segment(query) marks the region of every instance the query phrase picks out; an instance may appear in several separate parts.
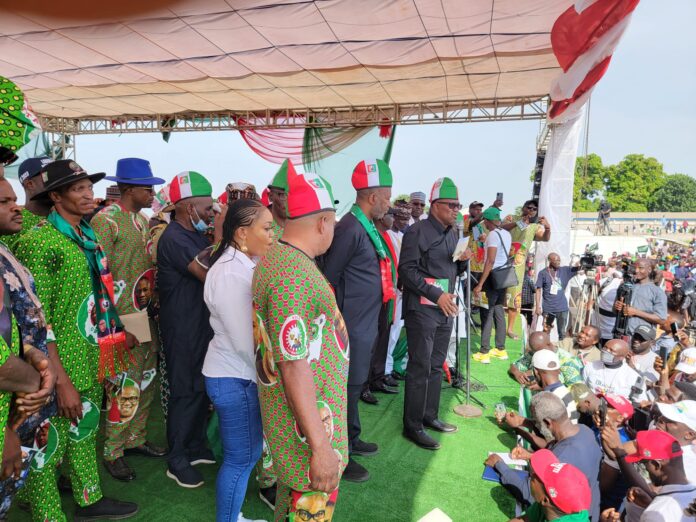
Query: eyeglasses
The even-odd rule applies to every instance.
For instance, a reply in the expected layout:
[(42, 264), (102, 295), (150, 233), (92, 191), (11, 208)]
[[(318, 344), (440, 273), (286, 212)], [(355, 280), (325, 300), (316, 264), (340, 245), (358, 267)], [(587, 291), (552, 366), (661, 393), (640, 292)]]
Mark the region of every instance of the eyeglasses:
[(446, 205), (448, 206), (450, 210), (457, 211), (461, 210), (462, 206), (461, 204), (457, 202), (458, 203), (444, 202), (438, 201), (437, 203)]
[(325, 518), (325, 510), (321, 510), (314, 513), (310, 513), (309, 511), (302, 509), (297, 509), (296, 514), (301, 521), (308, 521), (315, 520), (319, 522), (323, 521)]
[(538, 210), (538, 207), (537, 207), (533, 205), (529, 205), (524, 208), (526, 208), (530, 210)]

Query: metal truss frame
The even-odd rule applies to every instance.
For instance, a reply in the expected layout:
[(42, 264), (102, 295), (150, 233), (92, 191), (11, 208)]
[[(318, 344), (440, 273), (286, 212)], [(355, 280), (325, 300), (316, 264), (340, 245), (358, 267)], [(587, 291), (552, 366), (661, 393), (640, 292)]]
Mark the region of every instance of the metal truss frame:
[(169, 115), (160, 114), (131, 116), (71, 118), (47, 116), (39, 116), (44, 132), (73, 135), (118, 134), (129, 133), (207, 131), (222, 130), (243, 130), (285, 128), (328, 127), (358, 127), (382, 125), (412, 125), (517, 120), (537, 120), (546, 118), (548, 99), (544, 96), (488, 100), (469, 100), (441, 102), (320, 108), (253, 111), (236, 111), (209, 113), (188, 113)]

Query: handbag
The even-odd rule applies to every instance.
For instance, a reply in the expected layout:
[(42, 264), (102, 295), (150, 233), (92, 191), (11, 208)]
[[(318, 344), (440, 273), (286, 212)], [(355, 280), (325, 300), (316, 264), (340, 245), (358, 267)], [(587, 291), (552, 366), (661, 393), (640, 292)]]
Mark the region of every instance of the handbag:
[[(492, 288), (496, 290), (500, 290), (516, 286), (519, 281), (513, 264), (514, 260), (514, 256), (509, 256), (506, 262), (502, 265), (491, 270), (489, 277)], [(496, 230), (502, 246), (504, 247), (504, 243), (501, 234)]]

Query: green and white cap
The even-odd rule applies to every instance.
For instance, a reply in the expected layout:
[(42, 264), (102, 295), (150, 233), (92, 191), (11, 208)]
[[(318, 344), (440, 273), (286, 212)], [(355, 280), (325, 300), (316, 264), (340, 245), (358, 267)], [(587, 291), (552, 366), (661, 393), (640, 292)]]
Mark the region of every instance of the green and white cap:
[(212, 197), (212, 187), (210, 183), (204, 176), (197, 172), (193, 171), (186, 171), (179, 174), (172, 180), (169, 193), (171, 203), (176, 203), (181, 200), (193, 197)]
[(443, 177), (436, 180), (432, 188), (430, 196), (430, 204), (440, 199), (446, 199), (459, 200), (458, 189), (452, 180), (448, 177)]

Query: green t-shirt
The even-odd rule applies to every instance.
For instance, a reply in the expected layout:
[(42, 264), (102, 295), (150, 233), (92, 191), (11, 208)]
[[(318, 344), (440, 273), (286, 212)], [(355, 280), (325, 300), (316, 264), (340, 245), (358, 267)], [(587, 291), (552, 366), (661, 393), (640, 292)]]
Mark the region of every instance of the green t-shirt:
[(103, 209), (93, 217), (90, 223), (98, 237), (107, 257), (115, 288), (121, 296), (116, 303), (118, 314), (128, 314), (145, 310), (154, 293), (154, 267), (150, 251), (152, 242), (149, 236), (148, 221), (144, 214), (131, 212), (123, 209), (117, 202)]
[[(547, 520), (542, 509), (541, 505), (535, 502), (526, 510), (525, 514), (529, 522), (547, 522)], [(580, 512), (571, 514), (567, 514), (554, 520), (554, 522), (589, 522), (589, 515), (588, 511), (584, 510)]]
[(310, 491), (309, 471), (310, 449), (287, 403), (282, 375), (277, 371), (276, 364), (283, 361), (306, 360), (312, 372), (316, 395), (314, 399), (333, 448), (340, 457), (342, 470), (348, 460), (346, 395), (349, 351), (347, 330), (330, 285), (311, 258), (291, 246), (281, 242), (273, 245), (266, 256), (257, 265), (252, 288), (255, 311), (254, 326), (259, 394), (265, 434), (279, 481), (297, 491)]
[(91, 388), (97, 381), (98, 371), (99, 349), (97, 343), (96, 311), (90, 274), (86, 257), (77, 245), (61, 233), (50, 222), (45, 221), (22, 236), (16, 248), (15, 255), (30, 271), (34, 276), (38, 296), (42, 303), (47, 323), (51, 326), (56, 339), (56, 344), (62, 365), (76, 389), (81, 392)]
[[(20, 351), (20, 342), (19, 331), (12, 311), (9, 311), (11, 320), (11, 326), (12, 330), (11, 337), (11, 346), (8, 345), (4, 338), (0, 335), (0, 366), (6, 363), (11, 355), (18, 356)], [(12, 392), (0, 390), (0, 448), (4, 447), (5, 428), (8, 422), (10, 406), (12, 397)]]
[(3, 241), (8, 247), (13, 254), (21, 237), (37, 225), (46, 218), (32, 213), (24, 208), (22, 208), (21, 213), (23, 217), (22, 229), (17, 234), (8, 235), (3, 237)]

